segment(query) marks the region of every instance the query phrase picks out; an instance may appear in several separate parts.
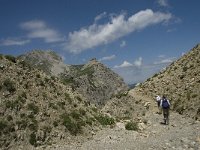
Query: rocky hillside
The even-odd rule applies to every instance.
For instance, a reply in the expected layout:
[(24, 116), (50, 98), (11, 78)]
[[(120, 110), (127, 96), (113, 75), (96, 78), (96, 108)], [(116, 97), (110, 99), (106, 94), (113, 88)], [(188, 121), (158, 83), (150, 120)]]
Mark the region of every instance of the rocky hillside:
[(96, 106), (102, 106), (113, 96), (119, 93), (122, 93), (128, 90), (128, 86), (126, 85), (121, 77), (99, 62), (95, 59), (90, 60), (87, 64), (81, 65), (65, 65), (62, 61), (62, 60), (55, 52), (49, 51), (44, 51), (36, 50), (26, 54), (19, 57), (20, 59), (21, 60), (32, 66), (42, 70), (48, 74), (57, 76), (57, 77), (62, 79), (62, 81), (65, 85), (69, 85), (72, 86), (73, 90), (78, 92), (82, 94), (89, 102), (96, 104)]
[[(66, 144), (78, 139), (86, 139), (85, 136), (89, 137), (103, 126), (114, 124), (115, 119), (110, 116), (103, 114), (91, 102), (103, 103), (110, 98), (116, 98), (120, 91), (126, 89), (126, 85), (123, 83), (122, 79), (101, 64), (94, 60), (83, 66), (71, 66), (69, 71), (73, 70), (72, 74), (68, 73), (66, 69), (64, 73), (59, 76), (53, 76), (50, 71), (44, 73), (42, 68), (33, 67), (33, 63), (40, 62), (40, 59), (45, 59), (46, 56), (38, 55), (39, 59), (35, 58), (29, 57), (29, 62), (33, 62), (32, 64), (25, 61), (22, 57), (18, 58), (11, 56), (6, 56), (0, 55), (0, 149), (19, 149), (16, 147), (21, 147), (23, 150), (30, 146), (45, 146), (62, 141)], [(48, 69), (47, 65), (41, 67)], [(56, 60), (60, 61), (60, 59), (56, 56)], [(54, 59), (50, 61), (51, 63)]]
[(150, 95), (153, 99), (157, 94), (160, 95), (166, 95), (171, 101), (172, 105), (172, 109), (173, 109), (178, 112), (178, 113), (187, 115), (195, 119), (200, 119), (200, 91), (199, 93), (200, 85), (200, 45), (198, 45), (192, 49), (178, 60), (174, 62), (170, 65), (163, 71), (155, 75), (139, 86), (135, 89), (146, 95)]
[(119, 93), (122, 93), (128, 90), (128, 87), (124, 82), (121, 77), (120, 77), (115, 73), (108, 68), (106, 67), (95, 59), (93, 59), (84, 65), (72, 66), (69, 67), (69, 70), (67, 70), (62, 74), (61, 75), (61, 79), (62, 77), (64, 83), (72, 85), (74, 90), (75, 90), (84, 95), (85, 98), (89, 100), (89, 102), (93, 103), (97, 106), (103, 106), (106, 102)]

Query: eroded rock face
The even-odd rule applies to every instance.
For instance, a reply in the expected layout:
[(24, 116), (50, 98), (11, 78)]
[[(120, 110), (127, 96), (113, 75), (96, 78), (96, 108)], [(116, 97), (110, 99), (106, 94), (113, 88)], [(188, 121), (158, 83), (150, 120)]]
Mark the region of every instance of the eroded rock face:
[(184, 114), (192, 117), (196, 119), (200, 119), (200, 91), (199, 93), (200, 85), (200, 45), (198, 45), (192, 49), (186, 54), (176, 61), (174, 62), (170, 65), (163, 71), (157, 74), (150, 78), (145, 82), (136, 88), (139, 91), (154, 98), (155, 95), (161, 95), (165, 94), (172, 104), (172, 108), (181, 114)]

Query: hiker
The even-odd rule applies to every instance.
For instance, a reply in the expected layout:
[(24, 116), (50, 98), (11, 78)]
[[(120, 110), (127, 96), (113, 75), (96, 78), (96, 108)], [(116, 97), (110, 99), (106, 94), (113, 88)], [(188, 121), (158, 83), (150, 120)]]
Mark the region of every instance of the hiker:
[(164, 96), (163, 95), (161, 102), (160, 103), (160, 107), (162, 107), (163, 111), (164, 120), (164, 124), (169, 124), (169, 115), (170, 103), (168, 99)]
[(158, 114), (161, 114), (160, 104), (161, 100), (161, 97), (158, 95), (156, 95), (156, 100), (158, 108)]

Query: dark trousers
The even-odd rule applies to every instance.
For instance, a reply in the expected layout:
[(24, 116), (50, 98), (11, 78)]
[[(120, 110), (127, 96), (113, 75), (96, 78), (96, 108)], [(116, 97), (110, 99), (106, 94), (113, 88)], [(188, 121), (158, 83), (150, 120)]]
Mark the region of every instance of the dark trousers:
[(169, 124), (169, 108), (165, 108), (167, 109), (163, 108), (163, 115), (165, 124)]

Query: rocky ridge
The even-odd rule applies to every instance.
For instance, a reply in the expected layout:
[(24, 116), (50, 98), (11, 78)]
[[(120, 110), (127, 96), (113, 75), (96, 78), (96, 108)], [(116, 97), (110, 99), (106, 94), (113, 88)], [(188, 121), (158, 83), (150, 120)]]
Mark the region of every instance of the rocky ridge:
[(170, 98), (170, 100), (172, 104), (172, 109), (178, 112), (178, 113), (186, 115), (191, 117), (195, 119), (200, 119), (200, 92), (199, 94), (200, 84), (200, 45), (197, 45), (187, 53), (179, 59), (170, 65), (163, 71), (153, 76), (136, 88), (136, 90), (140, 91), (141, 93), (149, 96), (154, 99), (156, 95), (166, 95), (169, 100)]

